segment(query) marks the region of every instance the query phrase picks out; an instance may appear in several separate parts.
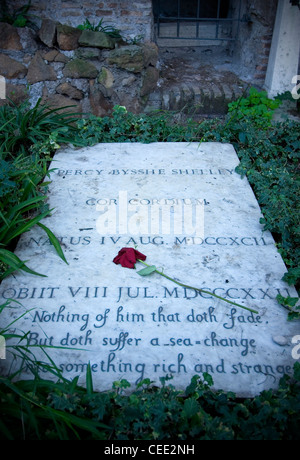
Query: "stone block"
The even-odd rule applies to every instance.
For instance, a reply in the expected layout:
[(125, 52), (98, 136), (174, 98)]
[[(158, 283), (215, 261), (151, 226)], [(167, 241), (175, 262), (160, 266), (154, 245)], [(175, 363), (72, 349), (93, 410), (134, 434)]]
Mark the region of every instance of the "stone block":
[(57, 22), (50, 19), (44, 19), (43, 18), (41, 27), (38, 33), (38, 35), (41, 41), (51, 49), (54, 45), (56, 41), (56, 28), (58, 24)]
[(144, 64), (146, 68), (149, 64), (150, 65), (155, 67), (158, 59), (158, 48), (156, 44), (152, 42), (147, 42), (141, 47), (143, 47), (144, 59)]
[(79, 45), (78, 44), (79, 37), (81, 36), (82, 31), (76, 28), (66, 25), (58, 24), (57, 27), (57, 41), (60, 49), (65, 50), (72, 50), (77, 49)]
[(113, 87), (114, 81), (114, 77), (111, 71), (108, 69), (104, 67), (102, 67), (98, 78), (98, 82), (103, 85), (106, 89), (109, 89)]
[(63, 109), (58, 111), (60, 112), (58, 113), (71, 113), (76, 114), (81, 112), (81, 107), (80, 103), (71, 99), (70, 98), (60, 94), (48, 94), (42, 98), (42, 103), (47, 105), (52, 109)]
[(67, 96), (73, 99), (80, 100), (84, 98), (83, 92), (73, 86), (69, 83), (67, 82), (63, 82), (65, 83), (61, 83), (56, 89), (57, 93)]
[(93, 114), (100, 117), (104, 116), (109, 115), (111, 114), (113, 109), (113, 105), (111, 101), (107, 98), (104, 95), (97, 84), (96, 85), (94, 81), (90, 81), (90, 93), (89, 100), (91, 108)]
[(130, 86), (136, 81), (137, 77), (131, 74), (130, 76), (124, 78), (121, 83), (122, 83), (122, 86)]
[(222, 88), (224, 95), (225, 100), (229, 102), (233, 100), (234, 96), (232, 89), (229, 85), (223, 83), (222, 86)]
[(28, 92), (26, 86), (22, 84), (20, 85), (10, 84), (12, 83), (7, 82), (6, 85), (6, 99), (0, 99), (0, 106), (10, 104), (10, 100), (14, 103), (18, 105), (25, 101), (29, 96), (28, 97)]
[(28, 68), (27, 80), (31, 84), (37, 83), (37, 82), (50, 80), (52, 81), (58, 79), (55, 71), (48, 63), (47, 65), (38, 50), (33, 58)]
[(48, 52), (43, 55), (43, 58), (49, 62), (59, 62), (66, 63), (69, 61), (68, 57), (58, 51), (54, 49)]
[(107, 62), (111, 65), (115, 65), (120, 68), (127, 70), (134, 73), (140, 73), (144, 68), (144, 56), (143, 47), (136, 45), (127, 45), (129, 46), (124, 46), (111, 51), (108, 57)]
[(23, 28), (18, 28), (18, 32), (23, 50), (27, 52), (28, 53), (35, 53), (38, 48), (37, 39), (37, 34), (32, 28), (28, 27), (21, 27)]
[(6, 78), (10, 79), (17, 78), (23, 78), (27, 73), (27, 68), (21, 63), (15, 60), (4, 54), (0, 54), (0, 74)]
[(63, 71), (64, 76), (72, 78), (94, 78), (98, 75), (98, 71), (96, 67), (91, 63), (90, 62), (83, 59), (75, 58), (67, 63)]
[(0, 49), (17, 51), (22, 50), (22, 46), (20, 40), (17, 29), (11, 25), (9, 24), (0, 22)]
[(101, 49), (113, 49), (115, 46), (115, 40), (112, 38), (107, 34), (103, 32), (97, 32), (89, 30), (83, 30), (81, 35), (78, 41), (79, 45), (83, 46), (100, 48)]
[(149, 94), (156, 89), (158, 80), (159, 78), (159, 72), (157, 68), (150, 66), (144, 71), (142, 82), (142, 86), (140, 92), (140, 94), (142, 97)]
[(75, 52), (75, 57), (85, 59), (99, 59), (100, 55), (100, 50), (99, 48), (87, 47), (79, 47)]
[(118, 67), (122, 68), (131, 72), (138, 73), (149, 66), (155, 67), (158, 59), (158, 49), (156, 45), (151, 42), (141, 45), (130, 45), (122, 46), (109, 53), (108, 60), (108, 64), (114, 64)]

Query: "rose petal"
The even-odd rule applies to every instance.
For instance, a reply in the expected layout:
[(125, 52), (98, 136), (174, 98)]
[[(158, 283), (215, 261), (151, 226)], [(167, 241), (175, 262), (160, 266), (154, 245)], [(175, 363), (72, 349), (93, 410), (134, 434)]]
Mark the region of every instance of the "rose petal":
[(112, 261), (116, 264), (121, 264), (122, 267), (131, 268), (131, 269), (135, 268), (135, 264), (137, 260), (137, 259), (146, 260), (146, 256), (138, 251), (132, 248), (122, 248), (119, 252), (117, 256)]
[(138, 251), (137, 250), (133, 250), (135, 251), (136, 259), (140, 259), (144, 261), (145, 259), (146, 261), (146, 256)]

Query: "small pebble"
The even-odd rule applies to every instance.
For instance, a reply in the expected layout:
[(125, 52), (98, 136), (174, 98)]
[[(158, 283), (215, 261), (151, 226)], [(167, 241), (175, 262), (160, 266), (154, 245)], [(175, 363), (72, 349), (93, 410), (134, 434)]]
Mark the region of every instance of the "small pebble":
[(284, 346), (288, 344), (288, 339), (286, 337), (279, 335), (275, 336), (272, 336), (273, 341), (277, 344), (281, 346)]

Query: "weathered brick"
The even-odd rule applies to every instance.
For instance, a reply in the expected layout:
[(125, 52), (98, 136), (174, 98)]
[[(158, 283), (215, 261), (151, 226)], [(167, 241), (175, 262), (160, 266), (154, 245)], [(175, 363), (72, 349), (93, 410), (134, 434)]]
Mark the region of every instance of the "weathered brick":
[(266, 71), (267, 69), (267, 65), (256, 65), (255, 69), (257, 70), (255, 71)]
[(268, 61), (269, 61), (268, 57), (261, 57), (259, 60), (261, 65), (266, 65), (266, 66), (268, 65)]
[(110, 16), (112, 15), (112, 11), (110, 10), (103, 10), (99, 9), (101, 10), (96, 10), (95, 14), (97, 14), (95, 15), (101, 17), (104, 16)]
[(61, 6), (62, 9), (68, 9), (66, 8), (75, 9), (81, 9), (81, 6), (79, 5), (75, 6), (77, 5), (74, 5), (73, 1), (72, 3), (63, 3)]
[(268, 34), (264, 35), (260, 38), (263, 40), (267, 40), (271, 41), (272, 39), (272, 34)]
[(269, 52), (269, 51), (271, 47), (271, 43), (262, 43), (262, 50), (266, 51), (264, 52)]
[(256, 74), (253, 76), (253, 80), (256, 81), (264, 81), (265, 79), (265, 73), (258, 73), (260, 74)]
[(140, 17), (144, 14), (142, 12), (138, 11), (121, 10), (121, 16), (133, 16)]
[(85, 2), (82, 4), (81, 2), (81, 4), (84, 9), (87, 8), (96, 8), (94, 7), (102, 8), (104, 7), (104, 3), (103, 2), (99, 3), (97, 1), (96, 5), (95, 2)]
[[(32, 4), (30, 8), (30, 12), (37, 11), (37, 12), (41, 11), (45, 11), (47, 7), (47, 4), (42, 2), (40, 2), (36, 5), (34, 5)], [(21, 7), (25, 4), (23, 4), (19, 6), (21, 6)]]
[(71, 16), (76, 17), (81, 16), (81, 12), (71, 11), (67, 11), (69, 12), (65, 12), (60, 15), (63, 17), (67, 17)]

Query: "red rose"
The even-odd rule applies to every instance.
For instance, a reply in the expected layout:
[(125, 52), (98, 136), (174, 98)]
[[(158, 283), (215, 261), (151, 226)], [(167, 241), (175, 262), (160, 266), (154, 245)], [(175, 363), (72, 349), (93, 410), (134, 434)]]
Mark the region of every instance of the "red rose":
[(135, 268), (135, 262), (139, 261), (146, 266), (146, 268), (137, 272), (141, 276), (146, 276), (151, 274), (155, 272), (179, 285), (185, 288), (191, 289), (211, 295), (226, 302), (231, 304), (242, 308), (252, 312), (258, 314), (258, 312), (245, 306), (236, 303), (215, 294), (202, 289), (193, 287), (182, 283), (170, 277), (161, 271), (157, 270), (156, 266), (145, 263), (146, 256), (138, 251), (132, 248), (122, 248), (117, 255), (112, 261), (116, 264), (121, 264), (122, 267), (130, 268), (131, 269)]
[(135, 268), (135, 264), (138, 258), (139, 259), (145, 261), (147, 257), (138, 251), (132, 248), (122, 248), (119, 252), (117, 256), (112, 261), (116, 264), (121, 264), (122, 267), (130, 268), (131, 269)]

